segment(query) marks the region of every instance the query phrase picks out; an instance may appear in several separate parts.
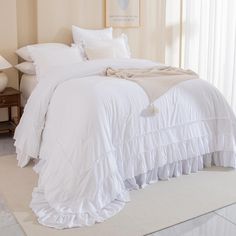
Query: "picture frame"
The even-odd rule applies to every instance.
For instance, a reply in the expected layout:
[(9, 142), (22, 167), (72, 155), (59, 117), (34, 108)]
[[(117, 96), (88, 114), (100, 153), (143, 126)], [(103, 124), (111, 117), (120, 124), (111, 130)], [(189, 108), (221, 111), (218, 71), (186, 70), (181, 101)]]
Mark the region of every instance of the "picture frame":
[(106, 27), (123, 28), (140, 27), (140, 0), (106, 0)]

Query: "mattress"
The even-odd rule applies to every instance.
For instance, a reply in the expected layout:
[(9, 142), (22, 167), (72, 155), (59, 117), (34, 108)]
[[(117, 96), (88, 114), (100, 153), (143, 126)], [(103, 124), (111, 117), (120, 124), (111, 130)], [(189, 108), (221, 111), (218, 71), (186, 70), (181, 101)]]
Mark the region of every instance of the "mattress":
[(31, 75), (23, 74), (21, 79), (20, 88), (21, 94), (22, 92), (21, 99), (21, 105), (24, 107), (26, 103), (32, 92), (36, 86), (37, 84), (36, 75)]

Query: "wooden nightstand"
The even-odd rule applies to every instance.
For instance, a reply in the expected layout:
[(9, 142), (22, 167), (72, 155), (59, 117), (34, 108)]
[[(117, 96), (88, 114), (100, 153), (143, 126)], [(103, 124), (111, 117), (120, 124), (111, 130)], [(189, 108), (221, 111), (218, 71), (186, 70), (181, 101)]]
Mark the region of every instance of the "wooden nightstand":
[[(8, 108), (8, 121), (0, 122), (0, 132), (5, 131), (14, 131), (16, 127), (20, 120), (21, 111), (20, 113), (21, 105), (21, 93), (20, 91), (10, 87), (8, 87), (1, 93), (0, 94), (0, 108)], [(12, 107), (16, 107), (17, 109), (17, 115), (16, 119), (12, 120)]]

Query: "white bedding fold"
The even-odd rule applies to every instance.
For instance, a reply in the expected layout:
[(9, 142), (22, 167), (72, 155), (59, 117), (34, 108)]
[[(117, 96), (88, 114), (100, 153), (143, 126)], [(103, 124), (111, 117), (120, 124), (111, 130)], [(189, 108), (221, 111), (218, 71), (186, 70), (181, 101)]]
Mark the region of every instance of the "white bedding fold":
[(18, 163), (21, 168), (28, 164), (30, 158), (38, 158), (41, 141), (41, 134), (45, 123), (45, 119), (49, 103), (56, 87), (65, 81), (70, 80), (77, 79), (89, 76), (96, 75), (102, 75), (105, 71), (108, 66), (120, 67), (124, 68), (135, 64), (137, 66), (143, 68), (152, 66), (157, 65), (156, 63), (144, 60), (126, 60), (97, 60), (85, 62), (82, 62), (78, 65), (69, 65), (64, 67), (60, 67), (52, 68), (51, 71), (48, 71), (47, 76), (38, 84), (36, 88), (31, 95), (25, 108), (24, 113), (16, 130), (14, 136), (17, 153)]

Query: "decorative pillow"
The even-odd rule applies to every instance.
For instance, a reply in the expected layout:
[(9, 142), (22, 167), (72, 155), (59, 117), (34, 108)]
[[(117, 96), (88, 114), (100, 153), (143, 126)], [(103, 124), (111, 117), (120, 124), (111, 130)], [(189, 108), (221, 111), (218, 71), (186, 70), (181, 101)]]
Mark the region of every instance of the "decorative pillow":
[(29, 47), (41, 48), (50, 49), (48, 50), (52, 49), (69, 48), (69, 46), (65, 44), (59, 43), (41, 43), (43, 44), (38, 44), (30, 45), (23, 47), (22, 47), (17, 50), (16, 49), (16, 54), (23, 59), (27, 61), (31, 62), (33, 61), (30, 55), (28, 48)]
[(103, 59), (113, 58), (117, 58), (116, 55), (116, 50), (111, 46), (110, 45), (106, 46), (102, 47), (104, 46), (99, 47), (101, 46), (94, 48), (86, 48), (85, 50), (88, 60)]
[(28, 47), (30, 54), (30, 55), (33, 60), (36, 67), (36, 75), (38, 80), (45, 76), (52, 67), (58, 67), (75, 64), (79, 63), (83, 60), (81, 55), (78, 49), (74, 47), (70, 47), (58, 49), (53, 49), (41, 48), (29, 47), (31, 46)]
[(14, 67), (20, 71), (25, 74), (34, 75), (36, 74), (36, 70), (35, 65), (31, 62), (23, 62), (19, 64)]
[(112, 39), (106, 40), (102, 40), (94, 41), (90, 40), (86, 41), (85, 46), (85, 51), (87, 56), (89, 60), (97, 59), (114, 58), (130, 58), (130, 51), (127, 45), (126, 40), (126, 36), (122, 34), (120, 37)]

